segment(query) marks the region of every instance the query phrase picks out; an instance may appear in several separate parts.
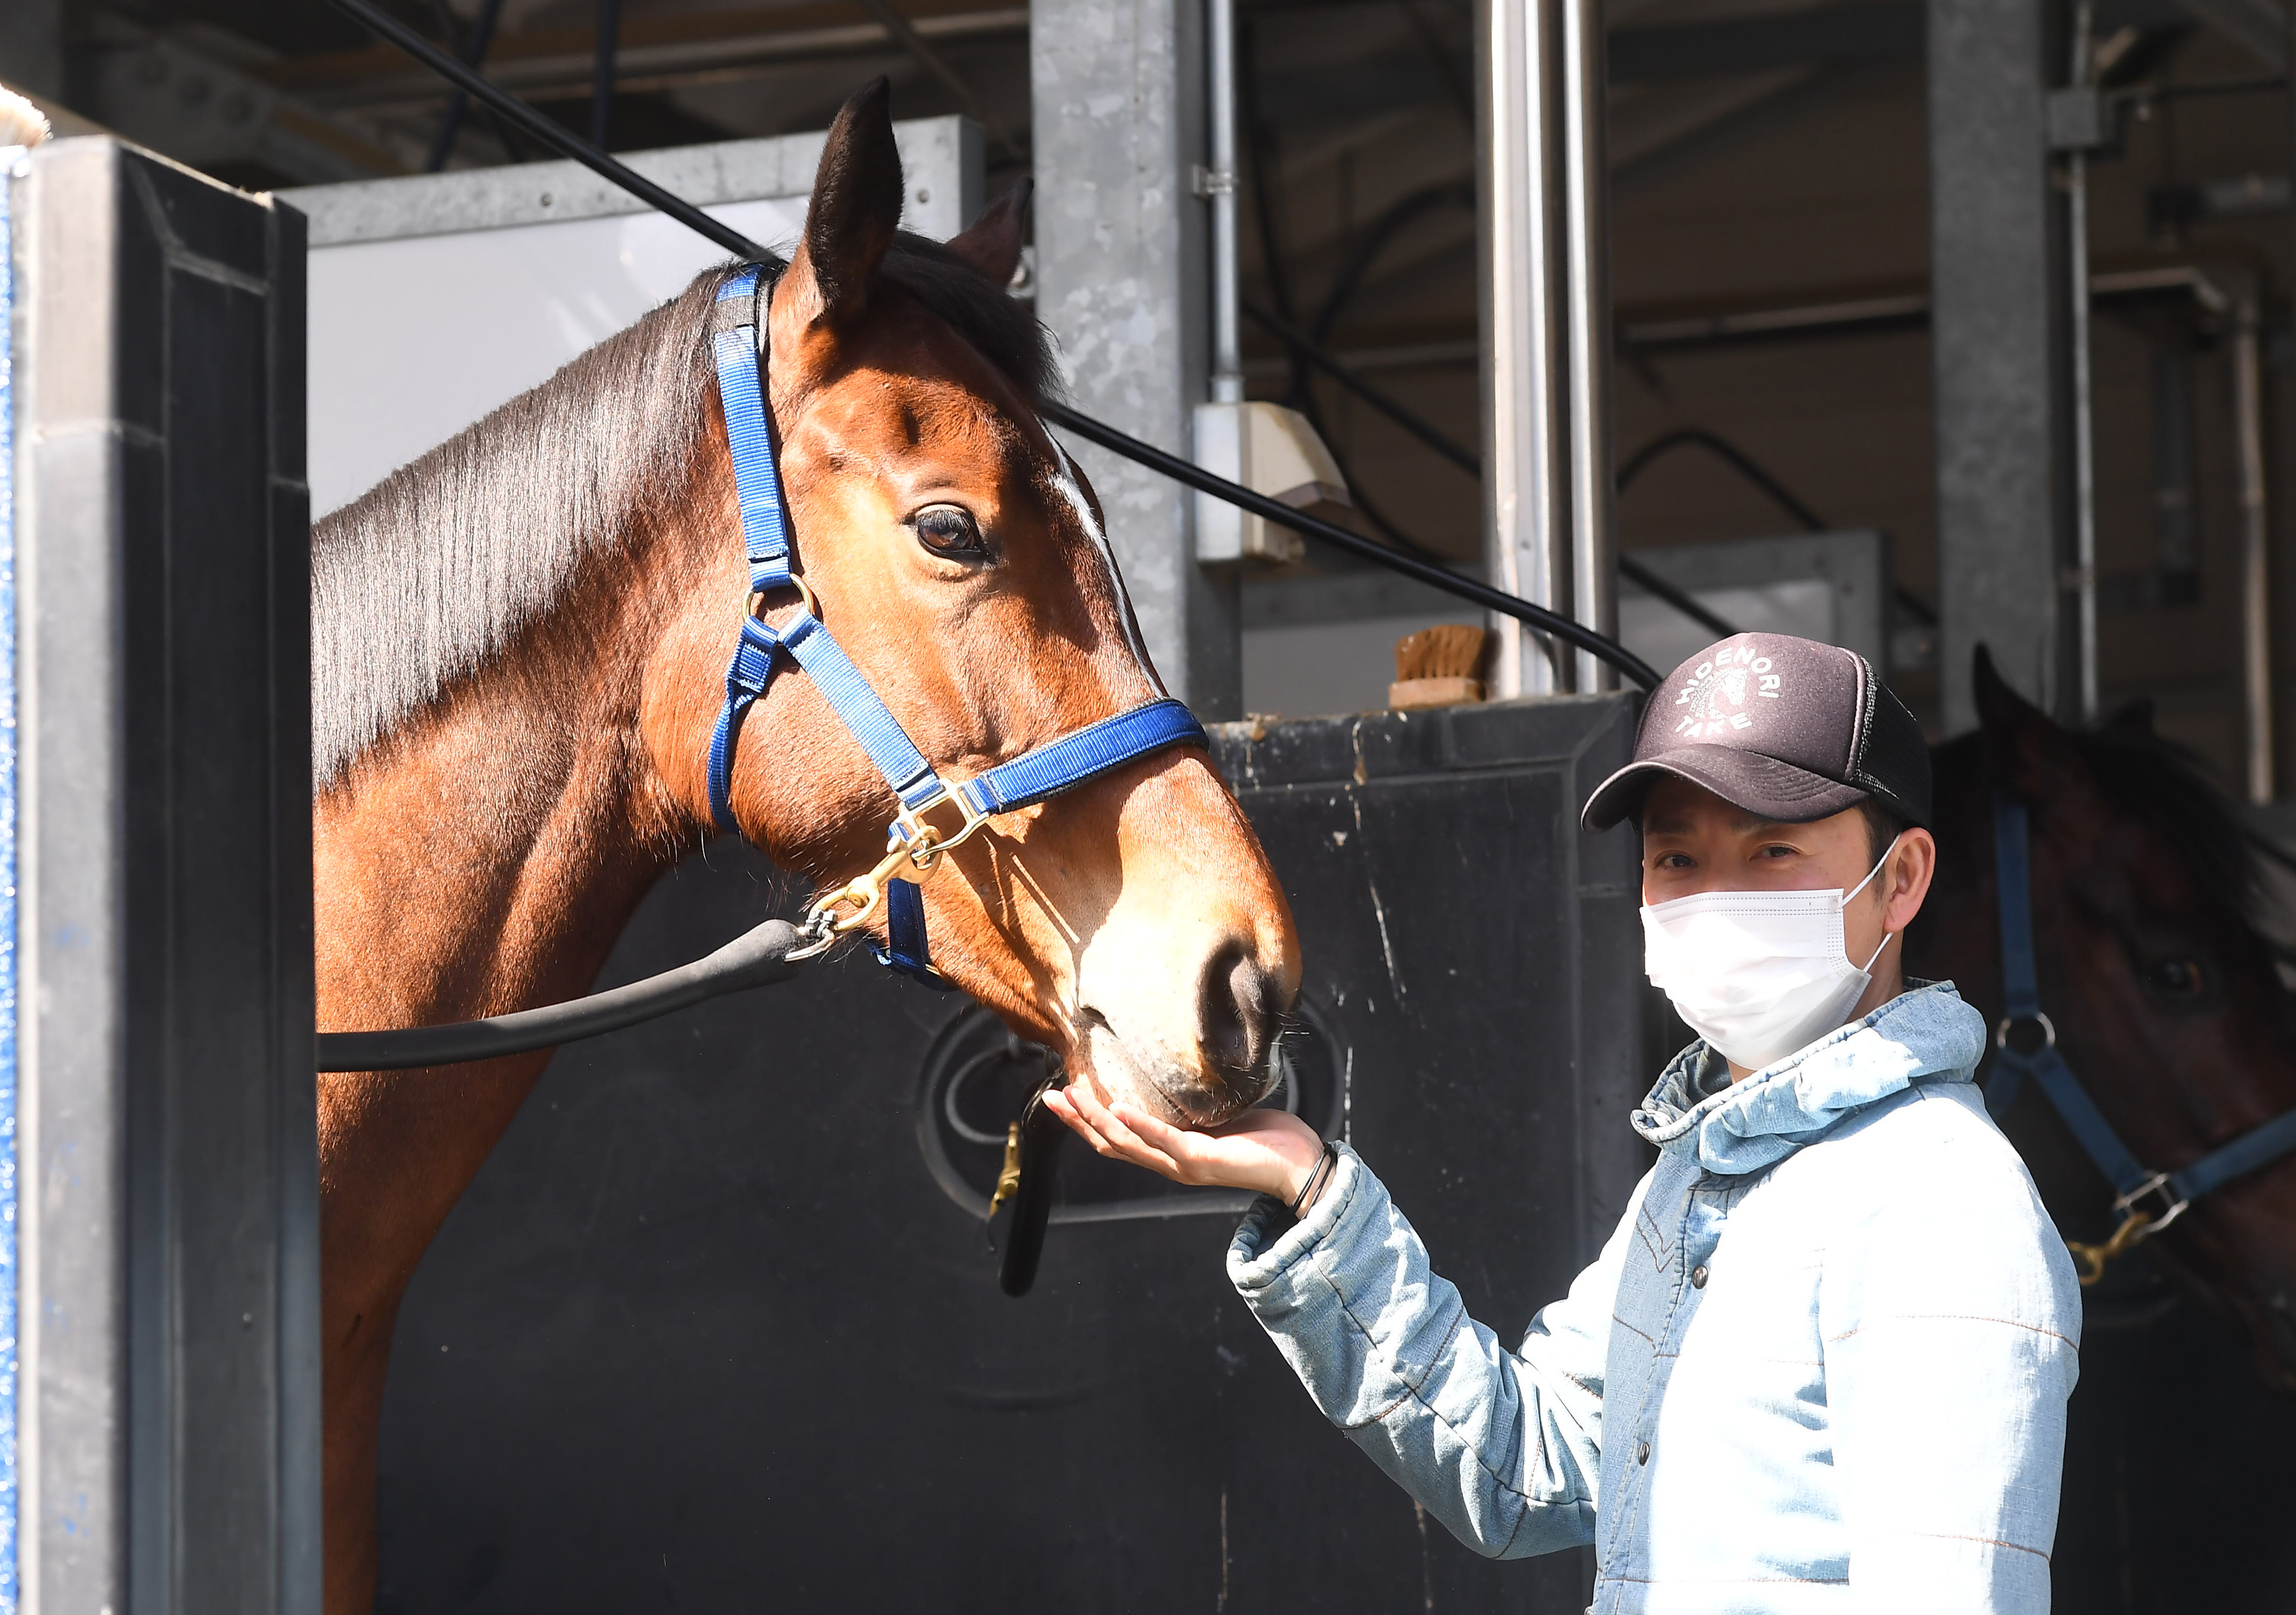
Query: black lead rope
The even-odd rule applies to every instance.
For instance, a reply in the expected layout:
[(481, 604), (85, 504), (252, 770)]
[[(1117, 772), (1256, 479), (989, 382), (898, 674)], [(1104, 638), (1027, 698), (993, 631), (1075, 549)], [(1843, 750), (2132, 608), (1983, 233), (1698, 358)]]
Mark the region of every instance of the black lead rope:
[(1028, 1103), (1013, 1130), (1018, 1151), (1011, 1169), (1015, 1180), (1012, 1188), (1013, 1211), (1001, 1252), (999, 1286), (1007, 1297), (1018, 1298), (1028, 1294), (1037, 1275), (1054, 1199), (1055, 1155), (1069, 1129), (1043, 1103), (1042, 1088)]
[(620, 1029), (722, 995), (787, 980), (796, 974), (801, 962), (788, 956), (807, 939), (789, 921), (773, 918), (701, 959), (628, 985), (557, 1004), (470, 1021), (405, 1029), (321, 1033), (316, 1036), (316, 1070), (324, 1073), (415, 1069), (498, 1058), (551, 1047)]

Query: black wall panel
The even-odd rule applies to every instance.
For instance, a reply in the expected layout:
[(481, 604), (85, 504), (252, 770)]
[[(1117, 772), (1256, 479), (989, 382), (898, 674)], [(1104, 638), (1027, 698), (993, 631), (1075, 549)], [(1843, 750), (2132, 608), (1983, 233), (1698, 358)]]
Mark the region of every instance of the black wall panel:
[[(431, 1250), (401, 1314), (382, 1437), (382, 1611), (925, 1609), (941, 1611), (1579, 1610), (1588, 1571), (1580, 1555), (1495, 1566), (1463, 1550), (1323, 1421), (1224, 1279), (1235, 1197), (1185, 1196), (1073, 1149), (1062, 1157), (1063, 1205), (1033, 1295), (1004, 1299), (976, 1209), (995, 1152), (965, 1134), (1001, 1131), (997, 1033), (959, 997), (926, 992), (850, 955), (797, 981), (562, 1052)], [(1218, 747), (1294, 904), (1308, 963), (1295, 1103), (1375, 1164), (1482, 1318), (1513, 1332), (1607, 1234), (1643, 1163), (1624, 1117), (1649, 1079), (1636, 1030), (1639, 947), (1631, 846), (1576, 829), (1577, 803), (1628, 751), (1632, 708), (1612, 696), (1424, 715), (1226, 726)], [(756, 857), (726, 846), (668, 876), (622, 939), (606, 979), (626, 980), (699, 953), (798, 898)], [(940, 1082), (966, 1064), (953, 1124)]]

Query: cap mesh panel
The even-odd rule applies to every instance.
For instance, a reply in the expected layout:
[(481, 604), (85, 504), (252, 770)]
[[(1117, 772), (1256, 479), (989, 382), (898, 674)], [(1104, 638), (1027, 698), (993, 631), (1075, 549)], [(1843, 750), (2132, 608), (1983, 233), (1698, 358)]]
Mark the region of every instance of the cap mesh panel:
[(1931, 816), (1932, 797), (1930, 752), (1917, 721), (1892, 692), (1876, 683), (1874, 693), (1874, 710), (1866, 754), (1855, 783), (1873, 791), (1898, 808), (1914, 823), (1928, 828)]

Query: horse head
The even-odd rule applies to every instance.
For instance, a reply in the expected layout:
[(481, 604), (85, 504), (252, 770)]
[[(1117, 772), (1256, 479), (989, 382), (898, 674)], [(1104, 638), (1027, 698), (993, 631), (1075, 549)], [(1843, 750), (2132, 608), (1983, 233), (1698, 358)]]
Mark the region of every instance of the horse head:
[[(2115, 1130), (2148, 1168), (2174, 1171), (2296, 1104), (2296, 1015), (2278, 972), (2276, 950), (2252, 922), (2259, 889), (2254, 845), (2234, 808), (2183, 751), (2152, 734), (2149, 711), (2139, 708), (2095, 732), (2067, 732), (2009, 690), (1980, 650), (1975, 675), (1982, 729), (1936, 750), (1939, 881), (1909, 950), (1909, 970), (1952, 978), (1997, 1026), (2003, 1008), (1993, 828), (1994, 795), (2004, 791), (2027, 804), (2031, 825), (2030, 895), (2040, 996), (2065, 1061)], [(2145, 1249), (2186, 1282), (2230, 1306), (2248, 1328), (2265, 1379), (2296, 1390), (2296, 1163), (2285, 1159), (2201, 1199)], [(2031, 1083), (2001, 1118), (2061, 1226), (2082, 1238), (2103, 1237), (2113, 1192)]]
[[(800, 245), (770, 295), (767, 374), (797, 570), (821, 619), (925, 756), (952, 782), (1161, 695), (1083, 473), (1044, 430), (1034, 406), (1052, 371), (1041, 327), (1004, 291), (1020, 257), (1025, 190), (1008, 195), (946, 247), (898, 231), (904, 181), (881, 79), (846, 104), (826, 140)], [(1296, 939), (1285, 899), (1239, 808), (1200, 749), (1160, 751), (1037, 807), (1007, 815), (952, 852), (922, 889), (936, 968), (1111, 1093), (1177, 1121), (1217, 1122), (1262, 1097), (1273, 1082), (1275, 1034), (1299, 984)], [(866, 753), (809, 677), (785, 667), (747, 720), (727, 794), (741, 827), (784, 866), (840, 883), (880, 860), (892, 804)], [(736, 491), (721, 425), (712, 439), (701, 577), (662, 639), (647, 682), (666, 693), (647, 725), (655, 767), (698, 824), (709, 824), (702, 765), (732, 638), (746, 597)], [(794, 591), (760, 600), (767, 622), (785, 622), (800, 609)]]

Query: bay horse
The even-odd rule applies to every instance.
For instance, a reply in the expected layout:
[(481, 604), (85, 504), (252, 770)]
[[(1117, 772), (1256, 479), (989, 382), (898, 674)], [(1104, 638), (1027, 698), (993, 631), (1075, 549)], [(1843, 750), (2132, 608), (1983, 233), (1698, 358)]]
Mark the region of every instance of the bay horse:
[[(2186, 753), (2152, 734), (2149, 709), (2139, 706), (2095, 731), (2066, 731), (2010, 690), (1980, 650), (1974, 681), (1981, 728), (1934, 750), (1938, 872), (1931, 897), (1906, 939), (1909, 972), (1949, 980), (1997, 1026), (2004, 1006), (1993, 830), (1995, 792), (2005, 790), (2030, 806), (2032, 913), (2041, 1002), (2056, 1028), (2059, 1050), (2116, 1132), (2154, 1169), (2175, 1169), (2296, 1105), (2296, 1004), (2279, 973), (2284, 952), (2258, 924), (2264, 892), (2260, 857), (2274, 855)], [(2279, 1391), (2296, 1391), (2296, 1158), (2284, 1157), (2202, 1198), (2142, 1250), (2185, 1288), (2227, 1308), (2245, 1328), (2259, 1377)], [(2030, 1168), (2052, 1214), (2068, 1236), (2095, 1242), (2110, 1232), (2112, 1190), (2030, 1081), (1997, 1119)]]
[[(406, 1027), (478, 1017), (578, 996), (654, 878), (712, 832), (705, 762), (749, 589), (736, 491), (709, 337), (721, 269), (316, 527), (312, 549), (316, 962), (321, 1029)], [(1009, 195), (946, 246), (898, 231), (904, 185), (881, 78), (846, 103), (827, 138), (800, 242), (769, 304), (769, 402), (800, 573), (822, 619), (927, 757), (954, 780), (1160, 695), (1089, 488), (1037, 417), (1052, 371), (1042, 328), (1004, 292), (1021, 252), (1023, 193)], [(1162, 750), (992, 826), (950, 854), (922, 892), (940, 971), (1078, 1075), (1175, 1119), (1213, 1124), (1262, 1097), (1273, 1082), (1275, 1035), (1300, 983), (1299, 946), (1284, 897), (1235, 802), (1201, 748)], [(373, 1602), (376, 1430), (396, 1311), (420, 1257), (545, 1069), (547, 1052), (451, 1069), (320, 1078), (326, 1609), (348, 1615)], [(783, 668), (746, 721), (729, 794), (742, 832), (783, 868), (839, 883), (878, 862), (894, 802), (863, 750), (803, 673)], [(801, 1012), (802, 983), (783, 989), (773, 1012)], [(771, 621), (798, 600), (761, 598)]]

